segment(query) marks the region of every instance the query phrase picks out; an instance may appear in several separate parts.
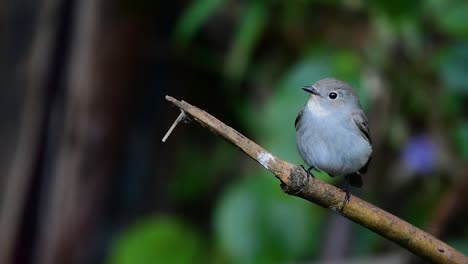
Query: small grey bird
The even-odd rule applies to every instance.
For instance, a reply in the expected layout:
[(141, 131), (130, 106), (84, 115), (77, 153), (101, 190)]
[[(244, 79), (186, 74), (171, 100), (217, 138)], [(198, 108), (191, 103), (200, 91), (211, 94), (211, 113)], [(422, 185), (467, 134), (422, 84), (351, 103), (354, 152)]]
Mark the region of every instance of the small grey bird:
[(351, 86), (345, 82), (332, 78), (325, 78), (310, 86), (301, 87), (310, 94), (309, 99), (304, 107), (299, 113), (295, 121), (297, 144), (298, 151), (305, 162), (310, 166), (307, 171), (311, 175), (311, 169), (323, 171), (332, 176), (345, 176), (346, 184), (346, 195), (344, 203), (348, 202), (350, 197), (349, 186), (362, 187), (361, 173), (365, 173), (371, 157), (372, 151), (371, 138), (367, 118), (363, 112), (357, 95)]

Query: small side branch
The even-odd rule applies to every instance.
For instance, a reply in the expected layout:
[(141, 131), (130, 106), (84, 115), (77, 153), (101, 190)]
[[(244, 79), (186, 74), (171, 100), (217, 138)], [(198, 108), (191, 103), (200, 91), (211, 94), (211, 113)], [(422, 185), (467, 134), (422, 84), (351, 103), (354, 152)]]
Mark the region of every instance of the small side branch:
[(186, 117), (185, 113), (182, 109), (181, 112), (177, 118), (169, 129), (165, 135), (162, 140), (162, 142), (165, 142), (170, 135), (174, 129), (178, 124), (180, 122)]
[[(309, 178), (302, 168), (279, 158), (206, 112), (183, 101), (179, 101), (167, 95), (165, 99), (180, 108), (182, 112), (191, 117), (203, 126), (222, 137), (234, 145), (275, 175), (281, 182), (281, 188), (287, 193), (307, 200), (326, 208), (332, 209), (347, 218), (394, 242), (426, 260), (435, 263), (461, 263), (468, 264), (468, 258), (464, 255), (450, 246), (431, 235), (395, 216), (355, 196), (351, 196), (349, 203), (343, 208), (341, 208), (345, 193), (336, 187), (326, 183), (317, 178)], [(180, 122), (180, 115), (168, 133)]]

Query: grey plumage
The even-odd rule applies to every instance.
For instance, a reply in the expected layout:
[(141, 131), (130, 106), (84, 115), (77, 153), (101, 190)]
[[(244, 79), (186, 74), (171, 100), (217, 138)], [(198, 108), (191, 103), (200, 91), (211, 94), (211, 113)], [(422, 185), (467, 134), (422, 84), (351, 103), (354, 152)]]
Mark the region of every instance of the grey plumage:
[(318, 170), (324, 171), (333, 176), (347, 176), (354, 175), (360, 178), (350, 179), (350, 183), (358, 187), (362, 184), (359, 174), (365, 173), (372, 153), (371, 138), (367, 118), (363, 112), (357, 95), (350, 85), (342, 81), (332, 78), (328, 78), (317, 81), (314, 85), (302, 88), (311, 94), (303, 109), (299, 113), (295, 123), (297, 134), (297, 147), (301, 156), (308, 165)]

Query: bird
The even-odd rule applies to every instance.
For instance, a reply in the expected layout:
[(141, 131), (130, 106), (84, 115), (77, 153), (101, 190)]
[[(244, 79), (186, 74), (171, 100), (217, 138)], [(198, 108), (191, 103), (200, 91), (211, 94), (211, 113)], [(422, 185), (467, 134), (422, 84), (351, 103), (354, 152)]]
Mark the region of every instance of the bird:
[(343, 81), (333, 78), (324, 78), (312, 84), (301, 88), (309, 94), (307, 102), (299, 113), (295, 121), (297, 150), (309, 167), (306, 171), (313, 178), (312, 169), (325, 172), (332, 177), (345, 176), (345, 188), (343, 189), (346, 193), (343, 207), (350, 201), (350, 185), (354, 187), (362, 187), (363, 183), (361, 174), (366, 173), (372, 154), (372, 141), (367, 118), (363, 111), (357, 94), (351, 85)]

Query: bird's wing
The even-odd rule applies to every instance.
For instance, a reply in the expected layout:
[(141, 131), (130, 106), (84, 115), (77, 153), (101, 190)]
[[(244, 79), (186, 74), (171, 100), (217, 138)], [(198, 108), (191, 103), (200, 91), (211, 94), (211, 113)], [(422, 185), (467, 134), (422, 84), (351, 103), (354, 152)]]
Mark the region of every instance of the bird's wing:
[(301, 118), (303, 113), (303, 108), (298, 114), (295, 120), (295, 127), (297, 131), (298, 125), (298, 124)]
[(369, 142), (369, 143), (373, 143), (372, 142), (370, 131), (368, 126), (368, 122), (367, 118), (363, 112), (357, 112), (359, 113), (354, 113), (352, 116), (352, 118), (354, 122), (359, 129), (362, 134)]
[[(365, 165), (360, 169), (359, 170), (358, 172), (363, 174), (367, 172), (369, 164), (372, 158), (373, 157), (369, 157), (369, 158)], [(362, 178), (361, 181), (362, 182)], [(362, 183), (361, 184), (362, 187)]]
[[(368, 120), (364, 113), (362, 112), (357, 112), (359, 113), (355, 113), (351, 116), (354, 122), (359, 129), (362, 135), (368, 140), (370, 144), (372, 144), (372, 140), (370, 132), (368, 125)], [(357, 172), (361, 173), (366, 173), (369, 163), (370, 163), (371, 157), (369, 157), (369, 159), (365, 165)]]

